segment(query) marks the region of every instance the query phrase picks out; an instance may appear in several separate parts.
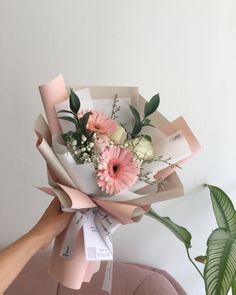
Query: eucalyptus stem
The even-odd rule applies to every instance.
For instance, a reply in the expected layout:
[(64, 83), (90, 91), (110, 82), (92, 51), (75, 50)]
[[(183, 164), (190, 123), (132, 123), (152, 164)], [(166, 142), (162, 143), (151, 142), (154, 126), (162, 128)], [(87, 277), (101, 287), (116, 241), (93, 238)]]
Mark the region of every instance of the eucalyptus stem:
[(192, 259), (189, 252), (189, 250), (186, 246), (186, 250), (187, 254), (189, 260), (198, 272), (203, 279), (204, 281), (204, 276), (203, 275), (197, 266)]

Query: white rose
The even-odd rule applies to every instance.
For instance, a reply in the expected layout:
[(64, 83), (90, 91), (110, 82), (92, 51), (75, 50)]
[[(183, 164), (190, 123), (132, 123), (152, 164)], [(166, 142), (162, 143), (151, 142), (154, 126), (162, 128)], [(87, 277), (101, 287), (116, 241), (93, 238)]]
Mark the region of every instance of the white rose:
[(151, 142), (146, 139), (147, 138), (141, 137), (136, 137), (138, 138), (131, 139), (127, 141), (125, 145), (132, 151), (135, 153), (138, 158), (144, 161), (151, 161), (154, 157), (154, 151)]
[(125, 141), (127, 137), (127, 133), (124, 128), (119, 125), (116, 131), (111, 134), (110, 135), (111, 140), (115, 143), (118, 144), (123, 144)]

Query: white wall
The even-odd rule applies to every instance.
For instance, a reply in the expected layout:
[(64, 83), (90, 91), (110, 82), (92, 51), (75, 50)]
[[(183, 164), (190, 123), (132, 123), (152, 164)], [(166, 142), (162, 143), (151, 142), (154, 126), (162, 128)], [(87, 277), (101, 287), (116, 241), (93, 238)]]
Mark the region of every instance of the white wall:
[[(153, 205), (160, 214), (170, 216), (177, 222), (187, 227), (193, 234), (193, 256), (204, 254), (206, 239), (215, 225), (207, 190), (202, 188), (202, 183), (206, 182), (220, 186), (233, 196), (235, 203), (236, 189), (236, 144), (235, 129), (236, 123), (235, 106), (236, 89), (235, 85), (236, 63), (236, 3), (232, 0), (118, 0), (63, 0), (40, 1), (32, 0), (0, 0), (0, 125), (1, 143), (0, 164), (1, 178), (0, 229), (0, 244), (5, 245), (20, 236), (34, 224), (49, 202), (49, 198), (35, 189), (33, 185), (46, 185), (46, 176), (44, 162), (34, 147), (35, 139), (32, 125), (38, 113), (43, 112), (37, 86), (53, 78), (59, 73), (63, 73), (67, 84), (114, 85), (137, 85), (147, 98), (159, 91), (161, 95), (161, 112), (171, 120), (182, 114), (186, 119), (203, 145), (203, 150), (178, 173), (186, 187), (186, 197)], [(184, 248), (173, 235), (160, 225), (145, 217), (140, 223), (120, 228), (114, 236), (116, 259), (135, 262), (163, 268), (173, 274), (190, 295), (204, 295), (204, 286), (199, 276), (187, 260)]]

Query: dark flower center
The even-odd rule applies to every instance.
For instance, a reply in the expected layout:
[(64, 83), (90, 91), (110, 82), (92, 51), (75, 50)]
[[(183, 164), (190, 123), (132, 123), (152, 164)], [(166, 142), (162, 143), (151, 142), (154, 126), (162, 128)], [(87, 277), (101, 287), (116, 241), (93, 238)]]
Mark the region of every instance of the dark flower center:
[(118, 165), (114, 165), (113, 168), (114, 175), (117, 171), (118, 171), (119, 167)]
[(108, 167), (108, 172), (111, 177), (115, 177), (113, 178), (119, 177), (120, 173), (122, 172), (123, 168), (124, 165), (121, 163), (119, 159), (113, 159), (109, 162)]

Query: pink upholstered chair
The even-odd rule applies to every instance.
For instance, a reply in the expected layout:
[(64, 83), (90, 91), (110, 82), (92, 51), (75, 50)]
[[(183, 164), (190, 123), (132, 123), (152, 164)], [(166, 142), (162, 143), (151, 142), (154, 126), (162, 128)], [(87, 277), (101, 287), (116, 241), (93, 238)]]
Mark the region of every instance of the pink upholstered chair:
[[(115, 262), (113, 270), (113, 276), (112, 295), (188, 295), (172, 276), (165, 271), (150, 267), (140, 265)], [(22, 272), (10, 287), (5, 294), (8, 295), (108, 295), (108, 293), (101, 290), (105, 267), (105, 263), (102, 263), (101, 270), (93, 276), (90, 283), (84, 283), (80, 290), (72, 290), (58, 285), (56, 281), (47, 272), (48, 258), (41, 256), (35, 256), (26, 266)]]

